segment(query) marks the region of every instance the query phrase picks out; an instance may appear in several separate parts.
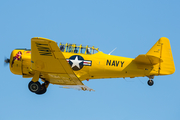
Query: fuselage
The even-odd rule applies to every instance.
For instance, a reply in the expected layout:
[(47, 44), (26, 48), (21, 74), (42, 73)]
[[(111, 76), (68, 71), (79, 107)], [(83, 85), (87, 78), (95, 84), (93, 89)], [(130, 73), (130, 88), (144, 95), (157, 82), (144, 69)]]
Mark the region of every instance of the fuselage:
[[(133, 58), (129, 58), (111, 55), (105, 54), (102, 52), (98, 52), (94, 54), (70, 53), (72, 52), (62, 52), (65, 58), (69, 63), (74, 60), (70, 59), (73, 57), (80, 56), (76, 58), (79, 63), (76, 63), (80, 65), (81, 66), (77, 66), (73, 65), (78, 69), (73, 70), (76, 75), (81, 81), (89, 79), (93, 79), (112, 78), (121, 78), (130, 77), (130, 78), (147, 76), (154, 75), (158, 75), (157, 71), (153, 71), (153, 66), (149, 65), (144, 65), (142, 68), (141, 65), (133, 61), (134, 60)], [(10, 69), (12, 73), (19, 75), (23, 75), (23, 77), (32, 77), (34, 73), (32, 69), (31, 68), (31, 52), (30, 50), (16, 49), (12, 52), (10, 62)], [(78, 60), (81, 56), (82, 60)], [(72, 65), (74, 64), (70, 64), (72, 69)], [(83, 63), (82, 64), (82, 65), (79, 64)]]

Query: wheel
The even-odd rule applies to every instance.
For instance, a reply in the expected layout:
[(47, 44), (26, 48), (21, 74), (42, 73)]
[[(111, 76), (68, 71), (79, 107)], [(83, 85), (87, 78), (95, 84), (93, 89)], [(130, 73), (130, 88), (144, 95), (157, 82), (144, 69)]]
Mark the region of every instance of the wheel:
[(46, 89), (45, 84), (43, 84), (42, 83), (41, 88), (39, 92), (36, 92), (36, 94), (40, 95), (45, 93), (47, 91), (47, 87)]
[(151, 86), (155, 83), (154, 82), (153, 80), (148, 80), (148, 82), (147, 82), (149, 86)]
[(35, 82), (31, 81), (30, 83), (29, 81), (28, 87), (31, 92), (38, 93), (41, 89), (41, 85), (39, 81)]

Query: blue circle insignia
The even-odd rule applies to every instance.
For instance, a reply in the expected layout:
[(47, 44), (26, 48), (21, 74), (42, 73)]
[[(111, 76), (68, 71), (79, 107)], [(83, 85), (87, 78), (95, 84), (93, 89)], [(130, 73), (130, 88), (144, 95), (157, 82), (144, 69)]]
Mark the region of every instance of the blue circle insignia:
[(73, 55), (75, 56), (71, 56), (69, 59), (69, 63), (72, 69), (76, 71), (77, 71), (83, 68), (84, 64), (83, 66), (84, 58), (83, 57), (78, 55)]

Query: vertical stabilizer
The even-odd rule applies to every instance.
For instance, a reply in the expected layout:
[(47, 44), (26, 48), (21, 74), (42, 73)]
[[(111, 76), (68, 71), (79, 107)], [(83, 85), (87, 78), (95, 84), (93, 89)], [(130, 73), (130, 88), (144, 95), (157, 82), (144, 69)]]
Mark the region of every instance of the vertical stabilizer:
[(164, 37), (163, 37), (159, 39), (152, 48), (148, 51), (146, 55), (151, 55), (159, 58), (163, 60), (158, 62), (160, 63), (156, 65), (154, 65), (154, 69), (156, 69), (157, 70), (159, 75), (164, 75), (173, 74), (175, 71), (175, 67), (172, 53), (170, 43), (168, 38)]

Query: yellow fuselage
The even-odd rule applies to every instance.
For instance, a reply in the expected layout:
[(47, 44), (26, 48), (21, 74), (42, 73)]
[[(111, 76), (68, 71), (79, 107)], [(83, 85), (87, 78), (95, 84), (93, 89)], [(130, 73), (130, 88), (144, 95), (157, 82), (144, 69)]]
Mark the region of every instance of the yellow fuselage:
[[(82, 81), (88, 79), (93, 79), (110, 78), (114, 78), (129, 77), (133, 78), (134, 77), (148, 76), (153, 75), (158, 75), (158, 71), (154, 70), (152, 65), (143, 65), (143, 66), (133, 61), (135, 59), (123, 57), (105, 54), (103, 52), (99, 52), (95, 54), (86, 54), (74, 53), (62, 52), (65, 58), (68, 59), (72, 56), (74, 55), (78, 55), (83, 57), (85, 61), (86, 60), (91, 61), (91, 65), (89, 66), (83, 66), (83, 68), (77, 71), (74, 71), (74, 72), (78, 78)], [(12, 73), (19, 75), (23, 75), (23, 77), (32, 77), (33, 75), (33, 71), (31, 68), (31, 52), (26, 50), (18, 50), (14, 50), (11, 55), (10, 64), (10, 69)], [(12, 65), (13, 58), (19, 51), (23, 52), (22, 53), (21, 59), (17, 60), (14, 61), (13, 66)]]

